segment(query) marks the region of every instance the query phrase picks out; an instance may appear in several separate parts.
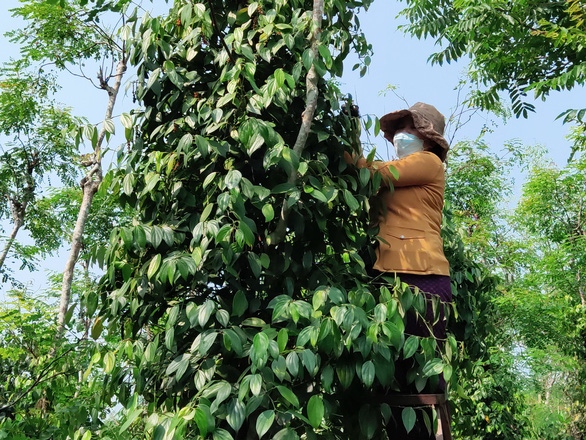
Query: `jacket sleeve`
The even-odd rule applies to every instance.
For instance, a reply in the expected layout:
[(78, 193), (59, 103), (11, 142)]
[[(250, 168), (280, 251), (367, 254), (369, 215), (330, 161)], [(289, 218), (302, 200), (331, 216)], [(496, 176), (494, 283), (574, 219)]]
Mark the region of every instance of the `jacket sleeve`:
[[(420, 153), (414, 153), (402, 159), (391, 161), (375, 161), (369, 164), (364, 158), (359, 158), (356, 164), (359, 168), (368, 168), (372, 175), (377, 171), (381, 173), (383, 177), (381, 185), (385, 186), (389, 186), (389, 182), (396, 187), (403, 187), (429, 184), (437, 180), (438, 173), (443, 172), (443, 165), (440, 159), (434, 153), (428, 152), (422, 152)], [(394, 167), (398, 174), (398, 178), (395, 177), (388, 166)]]

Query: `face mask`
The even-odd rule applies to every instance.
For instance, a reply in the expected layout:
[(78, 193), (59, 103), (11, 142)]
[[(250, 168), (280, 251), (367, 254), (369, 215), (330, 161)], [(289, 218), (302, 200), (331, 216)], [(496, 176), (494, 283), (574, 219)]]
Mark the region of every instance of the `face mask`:
[(394, 134), (393, 143), (398, 157), (403, 158), (407, 156), (416, 152), (423, 151), (423, 147), (424, 141), (416, 136), (409, 133), (402, 132)]

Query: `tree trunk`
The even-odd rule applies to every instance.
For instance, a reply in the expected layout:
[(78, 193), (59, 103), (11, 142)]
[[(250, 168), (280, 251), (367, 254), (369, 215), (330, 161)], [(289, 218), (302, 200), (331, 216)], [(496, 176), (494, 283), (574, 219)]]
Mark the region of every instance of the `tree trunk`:
[[(319, 77), (313, 63), (306, 77), (306, 106), (302, 116), (302, 123), (293, 149), (298, 156), (301, 157), (311, 130), (313, 119), (317, 106), (319, 94), (318, 83)], [(315, 60), (319, 55), (318, 49), (321, 32), (322, 19), (324, 14), (324, 0), (314, 0), (313, 4), (311, 48)], [(267, 245), (277, 245), (283, 240), (286, 234), (288, 217), (290, 208), (289, 208), (285, 199), (282, 206), (280, 218), (276, 228), (267, 238)], [(297, 174), (294, 169), (290, 175), (288, 181), (290, 183), (295, 183), (297, 179)]]
[(2, 268), (9, 251), (13, 244), (15, 240), (15, 238), (19, 230), (23, 223), (23, 219), (18, 219), (15, 223), (13, 229), (7, 242), (0, 256), (0, 269)]
[[(89, 173), (82, 179), (81, 184), (83, 191), (83, 195), (82, 202), (72, 237), (71, 250), (64, 269), (62, 287), (60, 297), (60, 305), (58, 318), (56, 338), (59, 339), (63, 336), (65, 324), (65, 316), (69, 307), (75, 265), (77, 261), (81, 249), (84, 230), (87, 221), (93, 198), (97, 191), (102, 180), (101, 155), (101, 146), (105, 137), (106, 133), (105, 127), (102, 126), (94, 152), (94, 156), (96, 163)], [(114, 85), (112, 87), (108, 86), (106, 79), (101, 78), (100, 81), (103, 89), (108, 92), (109, 98), (105, 116), (105, 120), (111, 119), (116, 100), (126, 68), (127, 63), (125, 54), (123, 54), (122, 59), (118, 62)]]

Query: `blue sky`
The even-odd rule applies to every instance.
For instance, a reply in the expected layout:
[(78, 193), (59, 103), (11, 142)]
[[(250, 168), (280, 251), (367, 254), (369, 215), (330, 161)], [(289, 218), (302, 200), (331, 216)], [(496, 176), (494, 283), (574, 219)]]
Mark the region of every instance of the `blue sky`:
[[(396, 17), (404, 3), (386, 0), (376, 0), (367, 13), (362, 14), (361, 22), (367, 38), (374, 48), (372, 63), (366, 76), (362, 78), (355, 72), (351, 72), (352, 59), (347, 65), (341, 89), (352, 94), (359, 105), (362, 113), (381, 116), (388, 112), (407, 107), (402, 99), (390, 93), (383, 97), (380, 93), (389, 86), (394, 86), (397, 93), (410, 105), (420, 101), (435, 105), (445, 116), (449, 116), (458, 103), (458, 94), (455, 89), (464, 73), (467, 64), (462, 62), (441, 66), (432, 66), (427, 63), (428, 56), (437, 48), (432, 41), (420, 41), (406, 36), (395, 28), (404, 22)], [(542, 144), (547, 148), (551, 157), (558, 165), (563, 166), (569, 156), (570, 146), (565, 138), (568, 128), (554, 118), (567, 108), (581, 108), (586, 100), (586, 90), (576, 89), (571, 92), (552, 94), (546, 103), (540, 101), (535, 103), (537, 112), (526, 119), (510, 119), (506, 125), (501, 124), (485, 138), (493, 150), (498, 151), (507, 140), (516, 139), (528, 145)], [(102, 121), (107, 96), (83, 80), (64, 74), (58, 79), (62, 88), (57, 97), (59, 101), (73, 109), (75, 114), (87, 117), (93, 124)], [(459, 131), (455, 140), (474, 139), (485, 124), (492, 125), (492, 121), (501, 122), (493, 116), (481, 114)], [(2, 0), (0, 7), (0, 34), (19, 26), (19, 22), (10, 17), (8, 10), (18, 6), (18, 0)], [(18, 55), (18, 49), (0, 37), (0, 61), (4, 62)], [(22, 273), (20, 279), (29, 279), (33, 290), (40, 290), (46, 281), (42, 269), (34, 274)], [(132, 108), (132, 102), (129, 96), (121, 96), (113, 113), (117, 115)], [(385, 159), (393, 149), (381, 136), (373, 140), (378, 146), (377, 150)], [(43, 267), (61, 271), (66, 252), (45, 263)], [(147, 0), (143, 4), (159, 13), (167, 9), (163, 0), (156, 0), (153, 7)], [(113, 138), (110, 146), (115, 149), (121, 139)], [(94, 77), (95, 73), (89, 68), (88, 75)], [(126, 80), (132, 79), (132, 75), (127, 75)], [(0, 285), (0, 296), (3, 289)]]

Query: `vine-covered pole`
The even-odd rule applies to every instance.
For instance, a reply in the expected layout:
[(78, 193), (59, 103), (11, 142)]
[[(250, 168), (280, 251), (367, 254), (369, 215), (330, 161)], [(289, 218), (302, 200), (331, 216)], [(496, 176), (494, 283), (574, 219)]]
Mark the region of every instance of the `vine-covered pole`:
[[(307, 142), (318, 101), (319, 93), (318, 84), (319, 76), (313, 64), (306, 75), (306, 106), (305, 110), (302, 114), (302, 123), (293, 149), (300, 158)], [(311, 44), (311, 51), (315, 60), (319, 55), (319, 45), (321, 33), (322, 20), (324, 12), (324, 0), (314, 0), (313, 5), (312, 31)], [(280, 220), (274, 232), (267, 237), (267, 243), (270, 245), (275, 245), (282, 241), (286, 232), (289, 209), (288, 205), (285, 200), (282, 206)], [(292, 170), (289, 179), (289, 183), (294, 184), (297, 179), (297, 174), (296, 170)]]

